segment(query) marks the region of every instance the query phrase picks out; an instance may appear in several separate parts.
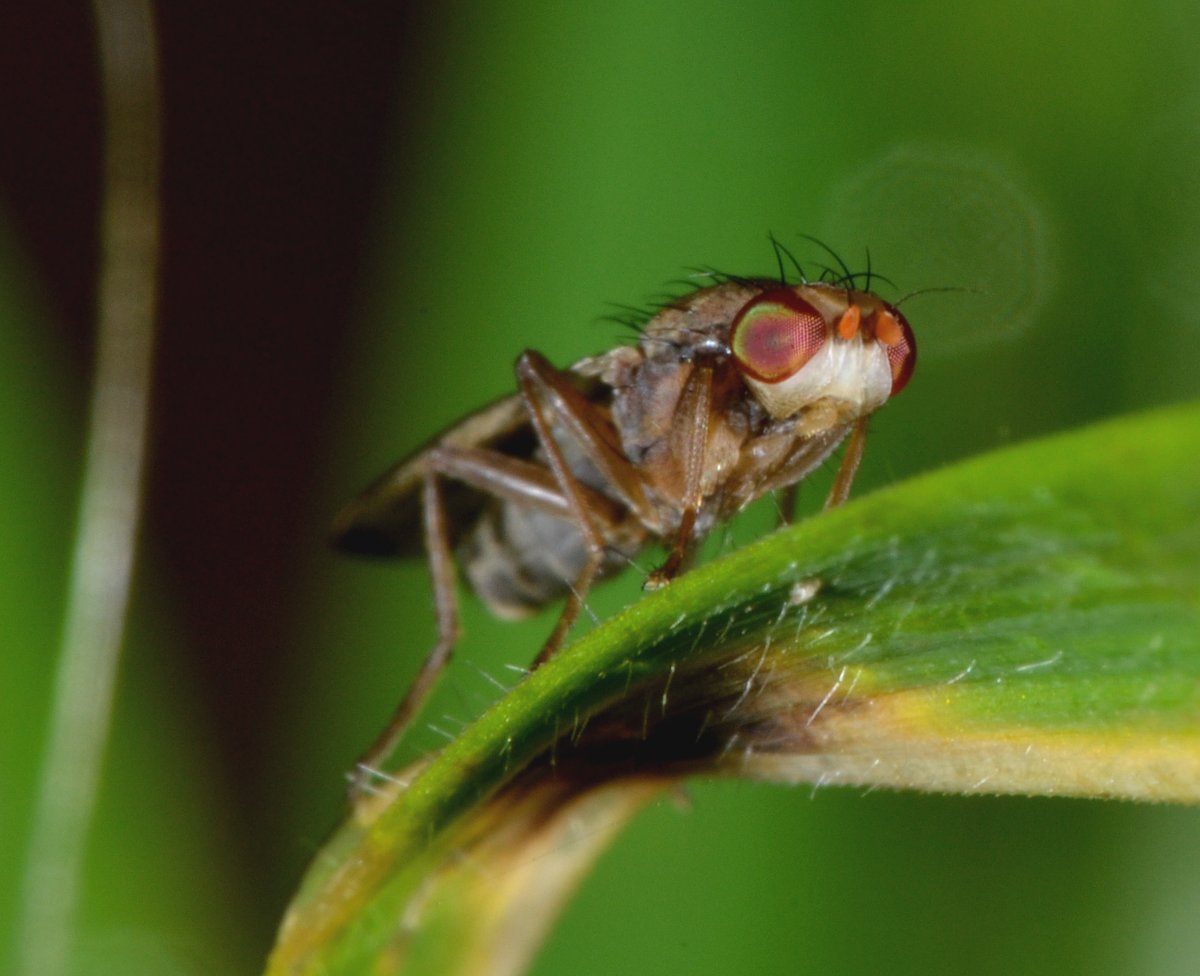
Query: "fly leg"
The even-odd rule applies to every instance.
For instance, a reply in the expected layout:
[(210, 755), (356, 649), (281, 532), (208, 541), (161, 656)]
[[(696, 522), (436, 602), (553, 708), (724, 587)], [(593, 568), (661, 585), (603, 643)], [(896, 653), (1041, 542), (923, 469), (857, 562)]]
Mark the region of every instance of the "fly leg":
[(559, 619), (533, 662), (535, 669), (555, 653), (579, 614), (583, 601), (603, 563), (606, 541), (599, 514), (587, 496), (597, 494), (582, 485), (570, 467), (558, 443), (548, 413), (566, 428), (604, 479), (645, 526), (653, 517), (642, 487), (641, 477), (620, 451), (594, 406), (585, 399), (566, 377), (539, 354), (530, 350), (522, 354), (515, 365), (521, 395), (553, 476), (570, 511), (570, 518), (582, 534), (587, 550), (587, 560), (574, 581)]
[(795, 516), (798, 492), (796, 484), (791, 484), (784, 488), (778, 495), (778, 526), (783, 527), (791, 524)]
[(692, 548), (695, 521), (703, 500), (702, 488), (712, 400), (712, 366), (702, 363), (693, 370), (681, 394), (676, 414), (684, 420), (680, 428), (680, 442), (675, 446), (683, 459), (684, 482), (682, 515), (674, 543), (665, 563), (647, 577), (643, 589), (652, 590), (661, 588), (678, 574)]
[(847, 443), (847, 446), (824, 507), (827, 509), (839, 506), (847, 500), (864, 452), (869, 418), (865, 416), (859, 418), (855, 423)]
[(446, 521), (437, 484), (438, 476), (431, 466), (424, 479), (422, 496), (424, 537), (431, 575), (437, 628), (437, 640), (414, 680), (385, 727), (358, 760), (350, 776), (350, 797), (352, 801), (362, 794), (368, 781), (395, 747), (448, 662), (461, 633), (455, 588), (454, 567), (451, 555)]
[[(428, 450), (422, 492), (424, 540), (430, 567), (437, 624), (437, 642), (384, 729), (357, 762), (350, 776), (351, 800), (362, 794), (368, 781), (388, 757), (416, 715), (436, 681), (449, 662), (453, 649), (461, 635), (449, 530), (438, 484), (442, 478), (458, 481), (496, 497), (533, 507), (563, 519), (572, 517), (571, 505), (545, 467), (489, 450), (441, 445)], [(581, 485), (578, 494), (601, 526), (608, 529), (618, 516), (614, 502)]]

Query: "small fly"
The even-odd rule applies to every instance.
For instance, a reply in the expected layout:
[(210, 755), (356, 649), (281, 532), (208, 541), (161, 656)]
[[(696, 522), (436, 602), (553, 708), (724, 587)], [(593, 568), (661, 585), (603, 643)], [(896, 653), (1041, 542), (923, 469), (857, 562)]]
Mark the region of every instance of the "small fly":
[(905, 387), (914, 369), (917, 344), (900, 309), (870, 292), (871, 273), (827, 272), (819, 281), (786, 282), (781, 265), (779, 279), (710, 275), (713, 282), (663, 307), (642, 326), (638, 341), (558, 369), (533, 349), (522, 352), (515, 364), (517, 392), (474, 412), (388, 471), (343, 510), (334, 526), (335, 545), (351, 553), (380, 556), (428, 555), (437, 623), (437, 642), (390, 721), (358, 763), (350, 781), (356, 795), (395, 745), (446, 664), (460, 635), (454, 559), (474, 591), (495, 615), (517, 619), (565, 596), (560, 616), (533, 663), (536, 668), (559, 648), (592, 584), (623, 569), (642, 548), (660, 542), (668, 547), (667, 559), (646, 579), (646, 589), (662, 587), (686, 567), (700, 539), (765, 493), (790, 489), (820, 466), (843, 441), (847, 442), (825, 507), (837, 506), (847, 498), (863, 453), (869, 416)]

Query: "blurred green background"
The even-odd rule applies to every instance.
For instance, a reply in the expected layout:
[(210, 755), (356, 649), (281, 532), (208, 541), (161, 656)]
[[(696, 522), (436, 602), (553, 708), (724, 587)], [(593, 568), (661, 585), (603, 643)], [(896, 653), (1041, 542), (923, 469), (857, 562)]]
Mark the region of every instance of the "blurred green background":
[[(234, 973), (258, 969), (292, 886), (340, 812), (343, 771), (387, 715), (434, 634), (425, 568), (353, 564), (323, 548), (325, 525), (338, 506), (385, 466), (473, 407), (512, 390), (511, 361), (528, 346), (562, 365), (621, 340), (610, 303), (646, 304), (698, 265), (746, 274), (774, 271), (769, 231), (805, 260), (829, 260), (801, 235), (817, 234), (856, 267), (870, 263), (895, 283), (887, 298), (936, 288), (903, 304), (921, 348), (914, 381), (877, 419), (855, 493), (1015, 440), (1198, 394), (1200, 358), (1200, 9), (1194, 4), (694, 3), (526, 3), (259, 9), (254, 5), (161, 13), (167, 112), (165, 284), (155, 445), (141, 566), (98, 820), (91, 836), (77, 973)], [(702, 783), (644, 813), (597, 866), (544, 949), (534, 972), (1193, 973), (1200, 951), (1200, 814), (1192, 810), (1072, 801), (931, 797)], [(88, 152), (71, 178), (64, 148), (75, 136), (94, 155), (98, 122), (84, 20), (23, 25), (39, 43), (66, 43), (67, 78), (52, 80), (75, 112), (25, 123), (63, 131), (43, 142), (7, 140), (0, 228), (0, 533), (4, 548), (0, 669), (0, 920), (13, 918), (46, 719), (79, 477), (95, 220)], [(475, 716), (533, 655), (552, 618), (504, 625), (467, 600), (460, 655), (406, 754), (414, 758)], [(592, 605), (601, 619), (638, 593), (632, 576), (598, 590)], [(20, 119), (25, 89), (4, 84), (6, 117)], [(735, 546), (770, 515), (737, 526), (717, 544)], [(1, 29), (10, 48), (39, 46)]]

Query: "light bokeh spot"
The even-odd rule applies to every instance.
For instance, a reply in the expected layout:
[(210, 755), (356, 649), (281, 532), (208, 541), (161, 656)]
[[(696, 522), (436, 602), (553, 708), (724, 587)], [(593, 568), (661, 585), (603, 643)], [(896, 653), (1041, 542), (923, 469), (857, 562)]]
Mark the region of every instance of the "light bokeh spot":
[(925, 289), (961, 289), (912, 297), (903, 307), (908, 318), (919, 325), (920, 356), (934, 358), (1013, 341), (1031, 327), (1054, 284), (1047, 218), (1031, 193), (997, 160), (988, 155), (932, 145), (908, 144), (896, 147), (849, 175), (831, 190), (822, 237), (840, 251), (853, 270), (864, 269), (869, 248), (872, 268), (897, 284), (897, 298)]

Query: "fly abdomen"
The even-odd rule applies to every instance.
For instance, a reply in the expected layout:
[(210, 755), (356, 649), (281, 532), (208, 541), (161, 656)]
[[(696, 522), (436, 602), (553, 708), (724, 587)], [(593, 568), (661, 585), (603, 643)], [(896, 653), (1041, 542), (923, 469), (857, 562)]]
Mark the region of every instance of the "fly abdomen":
[(575, 525), (532, 507), (509, 502), (492, 507), (476, 524), (459, 547), (460, 563), (472, 587), (492, 613), (504, 618), (515, 619), (527, 616), (565, 595), (586, 562), (587, 550), (583, 535)]

